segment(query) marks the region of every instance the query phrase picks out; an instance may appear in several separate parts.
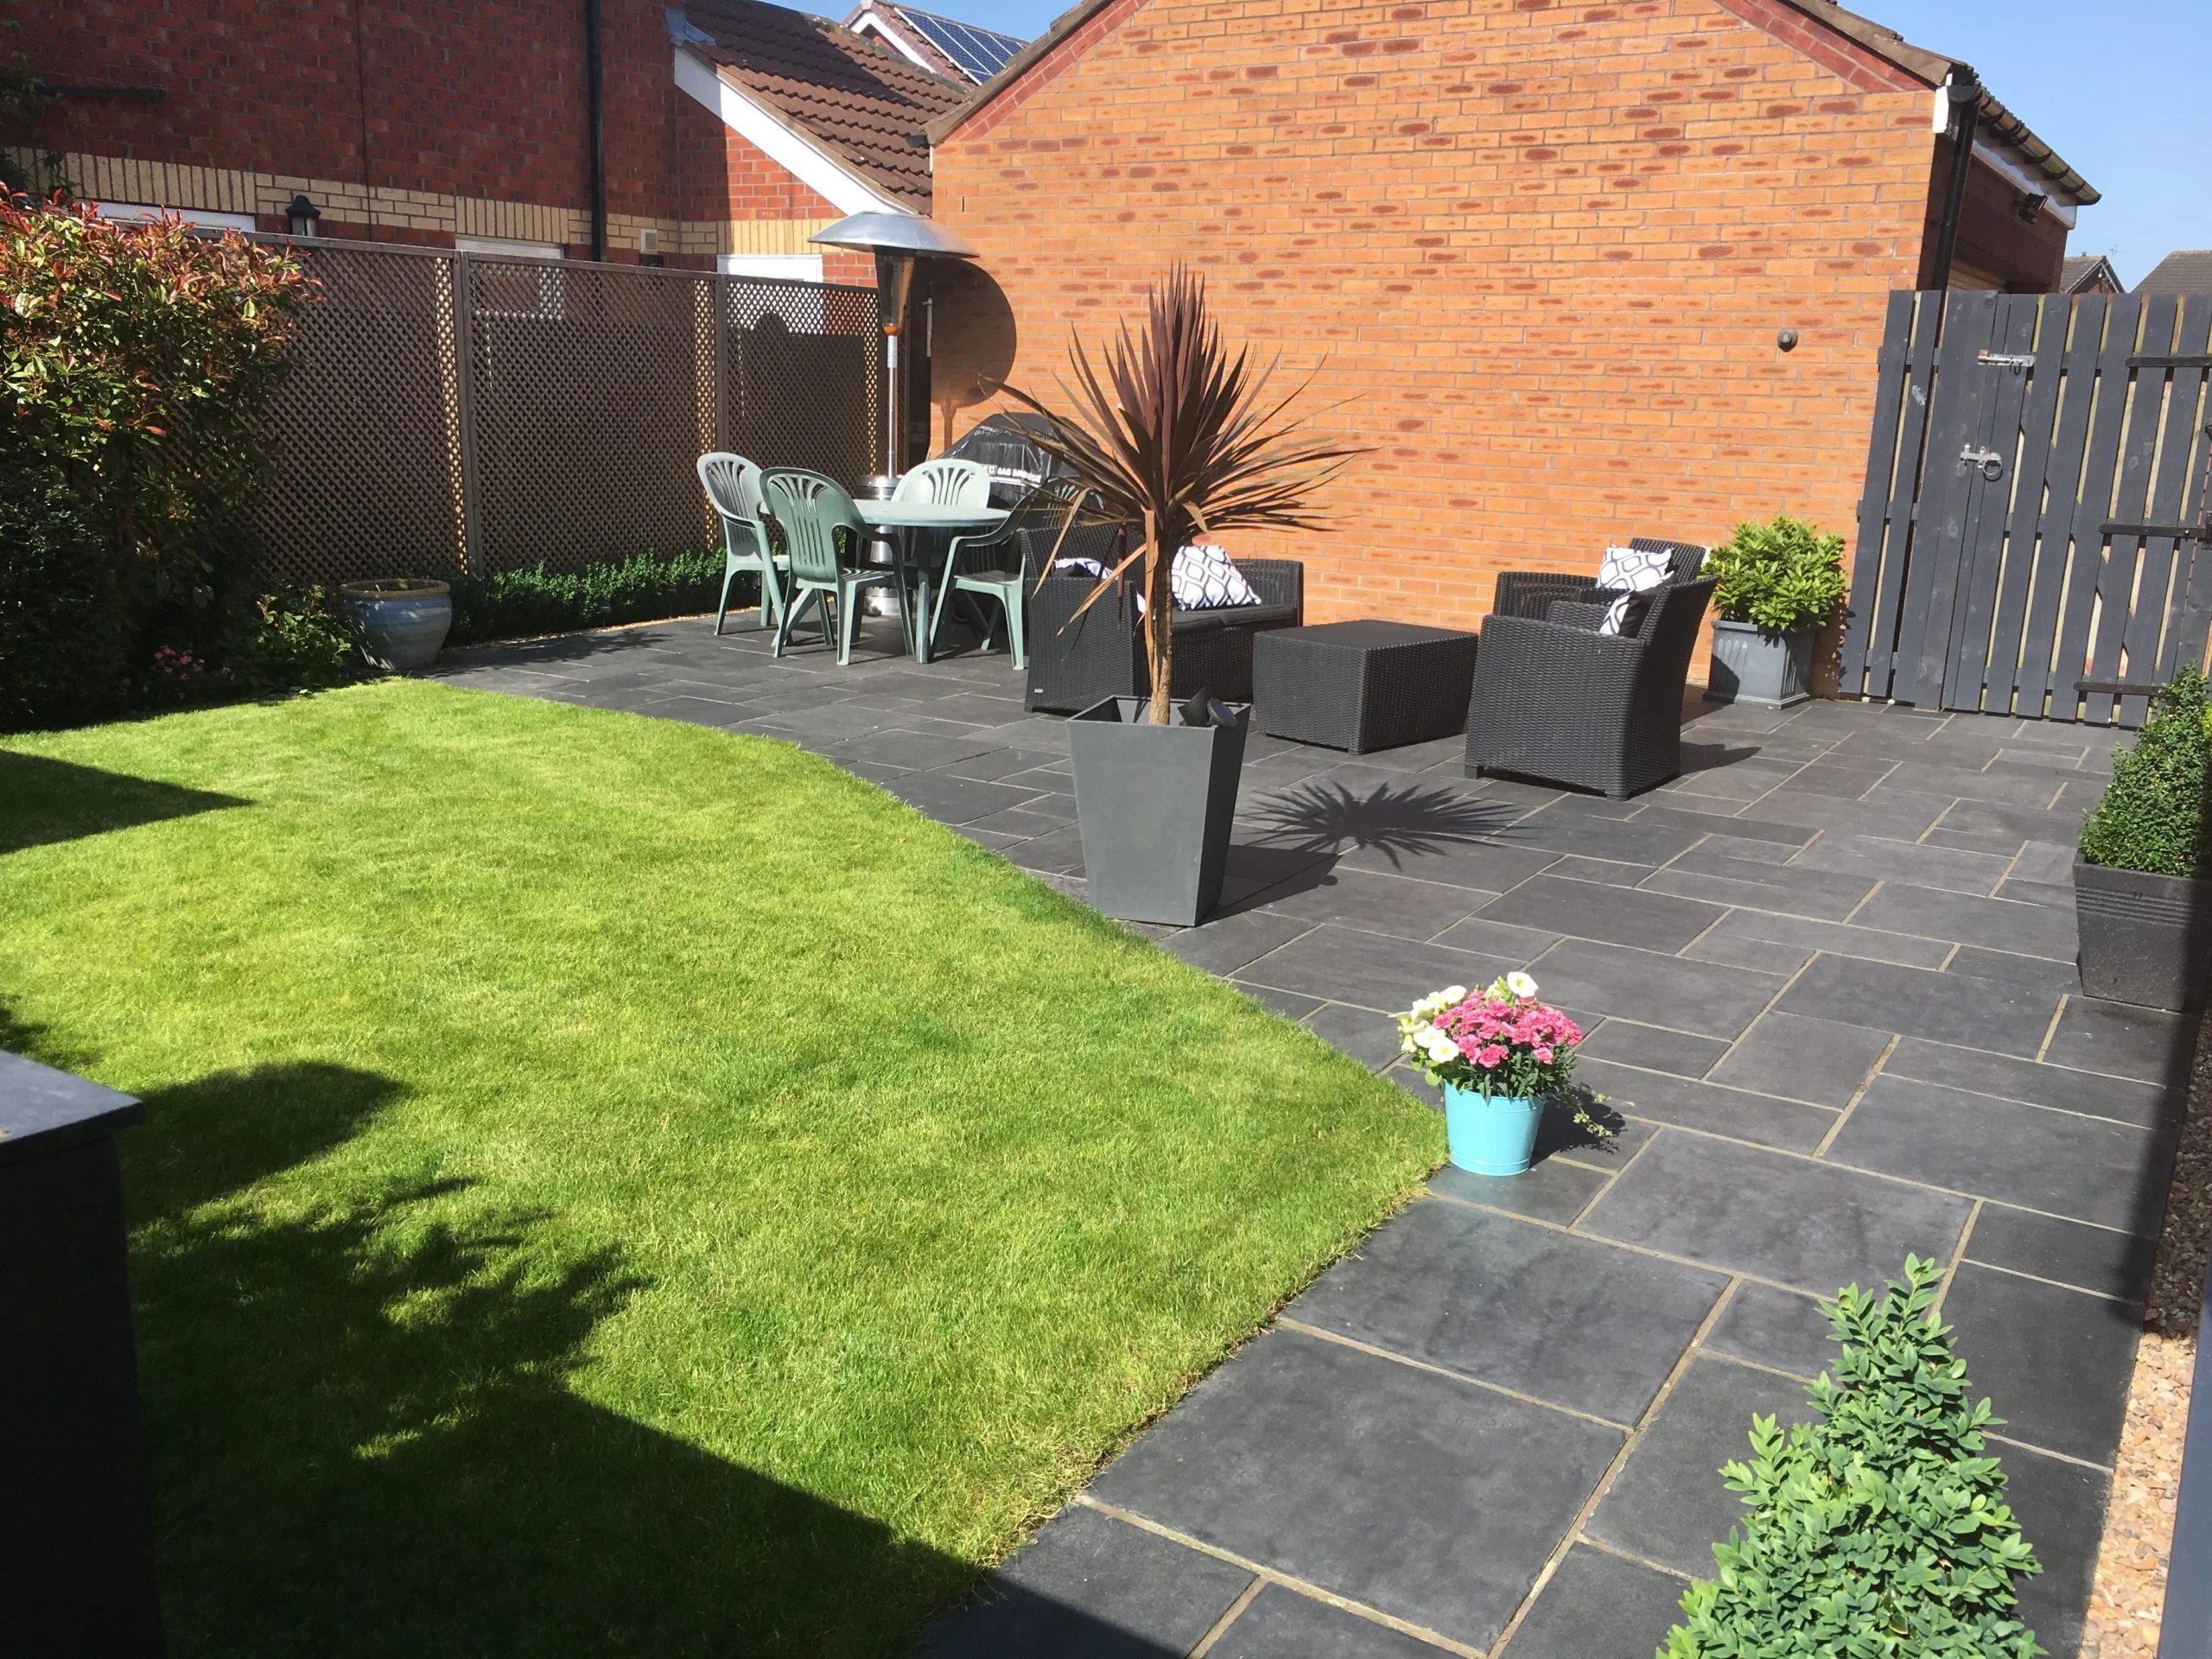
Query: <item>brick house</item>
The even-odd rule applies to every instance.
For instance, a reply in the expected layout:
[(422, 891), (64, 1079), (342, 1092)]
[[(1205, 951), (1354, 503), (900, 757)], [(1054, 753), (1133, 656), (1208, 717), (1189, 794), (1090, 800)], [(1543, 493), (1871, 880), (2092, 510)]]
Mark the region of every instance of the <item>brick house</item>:
[(758, 0), (700, 0), (686, 11), (650, 0), (480, 0), (467, 7), (342, 0), (174, 0), (157, 10), (121, 0), (29, 9), (14, 43), (60, 99), (36, 130), (3, 137), (57, 151), (76, 191), (124, 213), (177, 210), (207, 224), (283, 232), (294, 200), (306, 196), (322, 236), (671, 264), (874, 283), (871, 260), (808, 243), (815, 230), (855, 210), (929, 211), (931, 184), (921, 126), (972, 91), (875, 39)]
[(843, 20), (845, 29), (879, 39), (919, 66), (942, 76), (977, 86), (995, 76), (1027, 42), (1018, 38), (888, 0), (861, 0)]
[(1971, 69), (1821, 0), (1084, 0), (959, 109), (933, 124), (936, 216), (982, 249), (980, 276), (938, 298), (934, 397), (946, 436), (998, 406), (1003, 381), (1049, 392), (1074, 328), (1096, 345), (1172, 259), (1202, 267), (1229, 332), (1319, 376), (1309, 396), (1328, 429), (1374, 447), (1338, 493), (1336, 531), (1294, 539), (1307, 566), (1309, 615), (1475, 620), (1503, 568), (1592, 569), (1605, 543), (1638, 532), (1719, 540), (1737, 520), (1787, 510), (1849, 533), (1863, 470), (1886, 295), (1915, 285), (2053, 288), (2076, 209), (2097, 194), (1980, 85)]

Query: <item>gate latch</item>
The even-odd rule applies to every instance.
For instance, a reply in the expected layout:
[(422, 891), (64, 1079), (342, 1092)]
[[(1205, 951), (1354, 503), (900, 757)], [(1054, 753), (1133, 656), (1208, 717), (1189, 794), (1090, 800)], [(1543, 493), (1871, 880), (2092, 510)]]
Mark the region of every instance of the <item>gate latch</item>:
[(1958, 459), (1961, 465), (1978, 467), (1987, 480), (1997, 481), (2004, 474), (2004, 457), (1999, 453), (1987, 448), (1963, 447)]
[(1993, 353), (1985, 350), (1979, 353), (1976, 360), (1980, 365), (2008, 368), (2018, 373), (2035, 366), (2037, 359), (2031, 354)]

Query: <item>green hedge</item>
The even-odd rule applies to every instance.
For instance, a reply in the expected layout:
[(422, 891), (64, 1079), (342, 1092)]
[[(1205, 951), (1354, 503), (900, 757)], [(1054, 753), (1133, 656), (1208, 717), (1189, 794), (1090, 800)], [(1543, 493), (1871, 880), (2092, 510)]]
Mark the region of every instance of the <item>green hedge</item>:
[(117, 561), (111, 556), (104, 535), (58, 467), (15, 451), (0, 457), (0, 731), (78, 724), (107, 717), (129, 705), (135, 626)]
[[(453, 582), (454, 617), (448, 644), (456, 646), (493, 640), (518, 639), (706, 613), (717, 604), (726, 563), (721, 550), (664, 555), (651, 553), (594, 564), (573, 572), (549, 572), (543, 566), (460, 577)], [(757, 579), (747, 575), (731, 594), (733, 605), (757, 602)]]
[(2203, 874), (2208, 766), (2212, 764), (2212, 738), (2207, 733), (2207, 682), (2202, 673), (2185, 669), (2159, 691), (2152, 715), (2132, 747), (2114, 756), (2112, 779), (2081, 830), (2081, 850), (2088, 862), (2104, 867), (2178, 876)]

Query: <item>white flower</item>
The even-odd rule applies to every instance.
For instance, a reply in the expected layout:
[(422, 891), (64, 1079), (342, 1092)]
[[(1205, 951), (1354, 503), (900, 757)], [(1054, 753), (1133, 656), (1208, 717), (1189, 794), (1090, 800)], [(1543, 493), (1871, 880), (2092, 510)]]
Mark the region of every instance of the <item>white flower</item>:
[(1509, 990), (1516, 997), (1532, 997), (1536, 994), (1537, 982), (1527, 972), (1516, 970), (1505, 976), (1505, 983)]
[(1467, 996), (1467, 988), (1462, 985), (1456, 985), (1446, 988), (1437, 995), (1440, 1008), (1448, 1007), (1463, 1001)]
[(1425, 1046), (1431, 1060), (1440, 1064), (1446, 1063), (1458, 1057), (1459, 1051), (1452, 1040), (1440, 1033), (1435, 1033), (1425, 1039)]

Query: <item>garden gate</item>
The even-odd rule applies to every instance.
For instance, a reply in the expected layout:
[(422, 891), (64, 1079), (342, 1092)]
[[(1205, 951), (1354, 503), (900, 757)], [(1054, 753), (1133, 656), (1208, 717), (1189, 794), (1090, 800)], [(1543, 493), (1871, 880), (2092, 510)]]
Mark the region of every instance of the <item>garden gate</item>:
[(1841, 664), (1840, 690), (1930, 707), (2134, 727), (2145, 718), (2148, 691), (2183, 664), (2202, 664), (2212, 611), (2212, 296), (1900, 292), (1891, 295)]
[(563, 570), (608, 556), (696, 549), (721, 539), (693, 469), (697, 454), (716, 448), (855, 480), (881, 464), (880, 336), (874, 289), (569, 261), (320, 242), (300, 246), (321, 297), (305, 308), (263, 433), (273, 468), (255, 517), (272, 573), (327, 583), (367, 577), (486, 572), (543, 563)]

